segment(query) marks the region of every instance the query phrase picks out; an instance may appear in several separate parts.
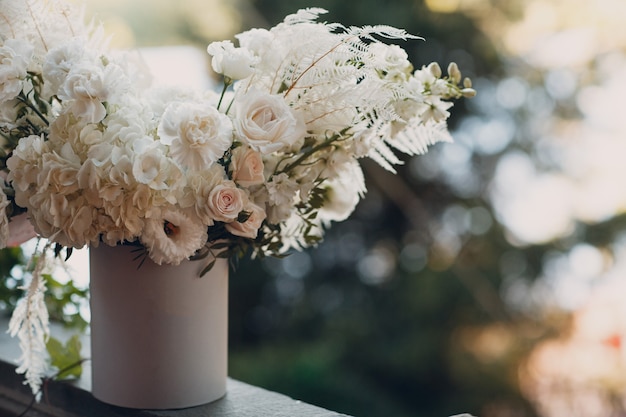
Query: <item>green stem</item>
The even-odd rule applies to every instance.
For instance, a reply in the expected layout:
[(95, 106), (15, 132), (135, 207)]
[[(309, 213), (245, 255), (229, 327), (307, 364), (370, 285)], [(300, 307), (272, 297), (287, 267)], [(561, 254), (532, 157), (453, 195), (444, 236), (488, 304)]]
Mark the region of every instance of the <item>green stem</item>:
[(49, 126), (49, 122), (45, 116), (40, 111), (37, 107), (33, 105), (27, 97), (22, 93), (16, 98), (30, 108), (34, 113), (36, 113), (39, 118), (43, 121), (46, 126)]
[[(221, 106), (222, 101), (229, 86), (232, 85), (233, 81), (228, 77), (225, 76), (224, 79), (224, 85), (218, 102), (217, 107), (218, 111)], [(230, 105), (229, 108), (230, 110)]]
[(335, 135), (323, 141), (320, 145), (313, 146), (301, 155), (293, 162), (289, 164), (283, 169), (276, 172), (280, 173), (284, 173), (288, 172), (295, 167), (301, 164), (305, 160), (316, 152), (317, 152), (332, 145), (336, 141), (340, 138), (340, 135)]

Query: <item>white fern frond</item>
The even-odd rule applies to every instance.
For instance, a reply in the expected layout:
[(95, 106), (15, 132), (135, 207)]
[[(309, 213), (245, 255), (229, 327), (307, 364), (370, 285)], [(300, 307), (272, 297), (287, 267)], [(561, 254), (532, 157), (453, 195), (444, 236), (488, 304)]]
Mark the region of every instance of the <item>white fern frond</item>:
[(325, 9), (317, 7), (311, 7), (298, 10), (296, 13), (288, 15), (284, 18), (284, 23), (288, 25), (294, 25), (304, 23), (309, 23), (314, 21), (321, 15), (329, 12)]
[(77, 7), (61, 0), (48, 0), (44, 1), (28, 0), (0, 0), (0, 41), (9, 38), (22, 38), (32, 43), (36, 50), (38, 55), (42, 55), (58, 45), (70, 39), (78, 37), (89, 40), (89, 46), (97, 49), (105, 47), (106, 39), (100, 25), (93, 23), (87, 24), (85, 20), (84, 7)]
[(389, 146), (409, 155), (418, 155), (426, 153), (429, 146), (442, 142), (452, 142), (453, 138), (449, 132), (445, 122), (437, 122), (430, 120), (425, 123), (416, 118), (410, 121), (408, 125), (393, 138), (385, 141)]
[(15, 372), (25, 375), (25, 384), (29, 385), (33, 393), (39, 395), (42, 381), (47, 371), (46, 352), (46, 344), (49, 334), (49, 317), (44, 298), (46, 287), (42, 272), (45, 265), (45, 254), (48, 248), (44, 248), (40, 256), (36, 258), (35, 265), (29, 284), (23, 287), (26, 292), (23, 298), (19, 300), (10, 320), (8, 332), (13, 337), (18, 337), (22, 354), (18, 360), (19, 366)]
[(376, 140), (373, 146), (368, 155), (368, 157), (385, 169), (393, 173), (397, 173), (393, 165), (401, 165), (402, 161), (395, 155), (389, 146), (385, 144), (385, 142), (380, 140)]
[(372, 26), (366, 26), (358, 27), (352, 26), (346, 29), (347, 33), (354, 36), (354, 35), (364, 39), (375, 40), (374, 35), (389, 39), (398, 39), (402, 40), (417, 39), (424, 39), (422, 38), (411, 34), (402, 29), (386, 25), (376, 25)]

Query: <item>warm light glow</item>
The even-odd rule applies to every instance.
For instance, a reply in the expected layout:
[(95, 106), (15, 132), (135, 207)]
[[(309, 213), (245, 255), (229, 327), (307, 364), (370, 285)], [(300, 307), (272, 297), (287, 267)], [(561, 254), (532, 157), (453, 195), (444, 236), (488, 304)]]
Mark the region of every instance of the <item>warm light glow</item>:
[(462, 0), (426, 0), (425, 3), (426, 5), (431, 11), (439, 13), (452, 13), (458, 11), (461, 1)]
[(183, 0), (174, 2), (167, 0), (135, 0), (131, 2), (120, 0), (69, 0), (85, 6), (88, 16), (94, 17), (102, 23), (107, 34), (111, 35), (112, 45), (117, 48), (127, 48), (136, 46), (169, 45), (186, 44), (201, 39), (206, 42), (230, 38), (241, 29), (241, 18), (236, 5), (231, 2), (223, 0)]

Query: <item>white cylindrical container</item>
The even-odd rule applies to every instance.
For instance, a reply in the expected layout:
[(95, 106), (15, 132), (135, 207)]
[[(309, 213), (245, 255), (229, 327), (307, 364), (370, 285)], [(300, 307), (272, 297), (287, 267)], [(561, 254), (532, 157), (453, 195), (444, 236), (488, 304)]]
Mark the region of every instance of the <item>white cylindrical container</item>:
[(228, 301), (228, 261), (219, 258), (213, 268), (203, 277), (198, 276), (206, 265), (206, 261), (186, 261), (177, 266), (155, 264), (148, 257), (141, 266), (139, 260), (132, 260), (137, 256), (136, 247), (128, 246), (111, 247), (103, 244), (96, 248), (90, 248), (90, 278), (92, 393), (99, 400), (117, 406), (145, 409), (173, 409), (184, 408), (211, 402), (223, 396), (226, 391), (227, 367)]

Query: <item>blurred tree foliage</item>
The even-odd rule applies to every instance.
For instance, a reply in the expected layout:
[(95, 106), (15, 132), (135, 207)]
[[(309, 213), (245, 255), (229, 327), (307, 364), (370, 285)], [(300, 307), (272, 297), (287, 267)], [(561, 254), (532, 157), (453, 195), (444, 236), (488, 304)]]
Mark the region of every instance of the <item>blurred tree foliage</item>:
[[(519, 252), (505, 238), (484, 195), (498, 155), (472, 155), (472, 180), (478, 184), (468, 191), (462, 183), (452, 184), (442, 175), (420, 176), (419, 172), (431, 172), (441, 148), (455, 144), (443, 144), (401, 166), (396, 177), (369, 163), (365, 166), (369, 193), (347, 222), (334, 224), (321, 246), (281, 261), (243, 262), (233, 274), (231, 296), (230, 374), (234, 377), (322, 406), (356, 416), (445, 416), (466, 411), (481, 416), (533, 416), (538, 415), (520, 389), (516, 370), (535, 343), (558, 330), (558, 325), (539, 322), (513, 310), (502, 301), (502, 254)], [(496, 79), (506, 70), (490, 40), (463, 14), (432, 14), (422, 2), (412, 0), (343, 2), (327, 0), (315, 5), (330, 10), (322, 19), (347, 25), (390, 24), (426, 38), (402, 45), (417, 66), (437, 60), (444, 69), (451, 60), (457, 62), (466, 77)], [(257, 0), (253, 3), (271, 26), (299, 8), (314, 6), (306, 1)], [(472, 110), (470, 102), (458, 103), (451, 121), (451, 130)], [(529, 269), (541, 270), (541, 247), (523, 254)], [(451, 230), (450, 244), (441, 238), (442, 230)], [(508, 4), (503, 11), (516, 13)]]

